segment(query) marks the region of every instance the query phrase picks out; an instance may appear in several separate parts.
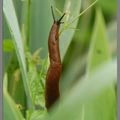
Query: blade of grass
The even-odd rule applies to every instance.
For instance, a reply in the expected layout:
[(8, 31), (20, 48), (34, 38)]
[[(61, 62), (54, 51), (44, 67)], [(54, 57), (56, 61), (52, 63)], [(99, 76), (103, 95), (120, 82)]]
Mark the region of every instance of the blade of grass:
[[(109, 44), (107, 37), (107, 32), (105, 28), (105, 25), (101, 10), (99, 9), (96, 10), (96, 15), (95, 24), (92, 37), (89, 53), (89, 55), (87, 67), (87, 71), (86, 76), (89, 81), (89, 79), (91, 74), (90, 73), (94, 70), (96, 70), (96, 68), (107, 61), (109, 61), (110, 60), (109, 47), (108, 48)], [(115, 93), (114, 84), (109, 84), (104, 91), (105, 92), (101, 92), (100, 96), (99, 96), (89, 104), (85, 105), (86, 117), (87, 120), (91, 114), (92, 117), (94, 113), (95, 114), (94, 119), (103, 120), (114, 120), (114, 115), (116, 107), (115, 105), (116, 101)], [(106, 110), (107, 112), (109, 114), (106, 114)], [(113, 113), (113, 115), (110, 114)], [(110, 117), (111, 115), (111, 119)], [(97, 79), (96, 80), (97, 82)]]
[(4, 97), (3, 100), (4, 98), (3, 106), (4, 110), (3, 108), (4, 112), (3, 111), (4, 114), (4, 120), (24, 120), (23, 116), (22, 115), (18, 109), (17, 108), (15, 104), (12, 100), (7, 91), (5, 89), (4, 91), (4, 95), (3, 93)]
[[(73, 36), (75, 32), (74, 30), (67, 29), (67, 30), (63, 32), (60, 36), (60, 44), (61, 58), (63, 60), (69, 46), (72, 40)], [(66, 0), (65, 3), (64, 7), (64, 11), (66, 11), (72, 15), (74, 17), (78, 15), (80, 11), (81, 5), (81, 0), (74, 0), (76, 1), (70, 0)], [(79, 19), (78, 19), (71, 25), (75, 27), (77, 26), (77, 23)], [(65, 23), (68, 19), (69, 15), (67, 16), (66, 17)], [(61, 30), (60, 31), (62, 30), (64, 26), (61, 26)]]
[(8, 24), (9, 28), (11, 32), (11, 34), (13, 38), (13, 40), (15, 47), (16, 52), (20, 66), (20, 69), (22, 74), (24, 86), (25, 91), (28, 98), (30, 102), (30, 104), (32, 104), (31, 99), (31, 95), (30, 91), (28, 78), (27, 75), (26, 66), (25, 57), (24, 50), (23, 46), (22, 39), (18, 23), (14, 7), (12, 0), (4, 0), (3, 5), (3, 11)]
[(97, 9), (96, 16), (96, 18), (94, 28), (91, 42), (90, 46), (88, 62), (87, 67), (87, 73), (85, 74), (89, 74), (91, 70), (95, 69), (97, 66), (106, 61), (110, 59), (109, 48), (109, 44), (107, 36), (107, 32), (105, 28), (105, 25), (103, 17), (100, 9)]

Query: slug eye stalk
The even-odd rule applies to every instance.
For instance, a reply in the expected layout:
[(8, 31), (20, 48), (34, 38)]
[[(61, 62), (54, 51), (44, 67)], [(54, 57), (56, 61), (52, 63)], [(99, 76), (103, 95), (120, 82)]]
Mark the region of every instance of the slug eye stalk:
[(57, 22), (60, 23), (64, 23), (62, 22), (61, 21), (65, 15), (65, 12)]
[(52, 15), (54, 22), (56, 21), (55, 18), (54, 13), (52, 5), (51, 7)]
[(55, 17), (52, 5), (51, 7), (52, 15), (54, 22), (58, 22), (56, 23), (61, 24), (65, 22), (61, 22), (61, 21), (65, 15), (65, 13), (61, 16), (59, 20), (56, 20)]

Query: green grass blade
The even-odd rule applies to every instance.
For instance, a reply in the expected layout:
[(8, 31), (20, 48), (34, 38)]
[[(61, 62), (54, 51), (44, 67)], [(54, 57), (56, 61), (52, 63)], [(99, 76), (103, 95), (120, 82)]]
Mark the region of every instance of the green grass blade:
[(27, 76), (26, 65), (25, 60), (24, 47), (23, 49), (22, 39), (18, 23), (14, 7), (12, 0), (4, 0), (3, 5), (3, 11), (7, 21), (9, 28), (11, 32), (11, 34), (13, 38), (13, 40), (15, 47), (16, 52), (20, 66), (21, 71), (23, 79), (24, 86), (26, 94), (30, 101), (31, 99), (29, 98), (31, 98), (29, 86), (29, 82)]
[(53, 21), (51, 10), (51, 6), (53, 2), (54, 1), (38, 0), (31, 0), (31, 22), (30, 26), (31, 24), (30, 37), (30, 48), (31, 52), (33, 52), (37, 50), (35, 49), (41, 48), (44, 50), (41, 53), (41, 57), (44, 58), (48, 53), (48, 38), (51, 25), (52, 27)]
[(91, 70), (94, 70), (97, 66), (110, 59), (109, 48), (109, 44), (107, 36), (107, 32), (105, 26), (105, 25), (102, 14), (100, 10), (97, 10), (95, 22), (93, 33), (90, 46), (89, 51), (89, 55), (87, 67), (87, 74), (89, 74)]
[[(62, 61), (64, 57), (71, 42), (74, 34), (76, 31), (68, 29), (63, 32), (62, 33), (60, 36), (60, 45), (61, 57)], [(64, 10), (65, 11), (69, 12), (71, 17), (73, 17), (73, 18), (79, 14), (81, 6), (81, 0), (74, 0), (76, 1), (70, 0), (66, 0)], [(72, 26), (76, 27), (77, 25), (77, 23), (79, 19), (77, 19), (73, 24), (72, 22)], [(66, 22), (68, 20), (66, 17)]]
[(4, 115), (3, 113), (4, 120), (24, 120), (23, 116), (22, 115), (18, 109), (17, 108), (15, 104), (12, 100), (10, 96), (9, 95), (5, 89), (4, 92), (3, 97), (4, 95), (3, 100), (4, 100), (3, 104), (4, 112), (3, 111)]
[[(87, 72), (86, 74), (88, 81), (90, 77), (90, 73), (94, 70), (99, 66), (105, 62), (109, 60), (110, 60), (110, 56), (109, 43), (107, 37), (107, 32), (105, 28), (105, 25), (102, 14), (100, 10), (101, 9), (97, 9), (95, 24), (93, 33), (91, 43), (88, 62), (87, 68)], [(86, 111), (86, 119), (88, 119), (91, 114), (91, 117), (94, 113), (95, 114), (94, 119), (96, 119), (101, 120), (99, 119), (106, 120), (112, 120), (116, 119), (114, 118), (116, 106), (115, 105), (116, 101), (115, 92), (114, 84), (109, 84), (111, 85), (107, 86), (103, 93), (102, 91), (100, 95), (100, 96), (97, 97), (91, 104), (87, 104), (85, 107)], [(108, 114), (103, 114), (107, 111)], [(113, 105), (115, 107), (112, 108)], [(113, 113), (113, 115), (110, 114)], [(111, 119), (110, 117), (111, 115)], [(97, 82), (97, 79), (96, 80)]]

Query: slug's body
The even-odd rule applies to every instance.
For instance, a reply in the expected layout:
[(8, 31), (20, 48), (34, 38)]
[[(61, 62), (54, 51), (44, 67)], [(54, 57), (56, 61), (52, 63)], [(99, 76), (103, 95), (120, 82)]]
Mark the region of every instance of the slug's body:
[(62, 69), (60, 56), (59, 43), (59, 38), (57, 37), (58, 35), (59, 29), (59, 25), (58, 27), (57, 23), (54, 23), (51, 29), (48, 42), (49, 50), (50, 65), (47, 73), (46, 82), (46, 94), (45, 92), (46, 105), (47, 109), (49, 109), (59, 97), (59, 81), (61, 74)]
[(51, 29), (49, 36), (48, 42), (49, 52), (50, 65), (48, 70), (47, 73), (46, 79), (45, 92), (45, 104), (48, 111), (49, 109), (56, 101), (59, 97), (60, 96), (59, 87), (59, 82), (61, 74), (62, 68), (60, 55), (59, 44), (59, 31), (60, 23), (62, 22), (60, 22), (64, 15), (57, 21), (54, 20), (54, 22)]

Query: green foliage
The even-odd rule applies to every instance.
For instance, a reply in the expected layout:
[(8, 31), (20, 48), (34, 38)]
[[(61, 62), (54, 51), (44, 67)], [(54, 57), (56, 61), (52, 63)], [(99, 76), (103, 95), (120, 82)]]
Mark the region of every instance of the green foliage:
[(9, 52), (14, 51), (14, 45), (12, 40), (4, 40), (3, 43), (3, 47), (4, 45), (3, 50), (5, 52)]
[(24, 51), (24, 47), (22, 41), (22, 39), (18, 23), (15, 11), (13, 4), (11, 0), (4, 0), (3, 4), (3, 8), (4, 14), (8, 23), (9, 28), (14, 41), (13, 41), (15, 46), (18, 59), (20, 66), (21, 72), (23, 76), (23, 80), (24, 86), (26, 92), (26, 96), (27, 95), (29, 99), (31, 99), (30, 90), (28, 80), (26, 69), (25, 56)]
[[(79, 14), (81, 5), (81, 0), (71, 1), (73, 0), (66, 0), (65, 4), (64, 5), (65, 12), (66, 11), (69, 13), (67, 17), (66, 18), (65, 23), (71, 21), (71, 18), (73, 18), (77, 16)], [(67, 29), (66, 31), (62, 32), (61, 36), (60, 37), (61, 41), (60, 39), (60, 45), (61, 55), (61, 59), (63, 59), (66, 52), (68, 48), (68, 46), (69, 46), (73, 36), (75, 32), (74, 30)], [(76, 27), (77, 25), (78, 19), (74, 22), (73, 22), (71, 26), (72, 26)]]
[[(110, 59), (110, 56), (108, 44), (107, 34), (105, 27), (103, 18), (100, 10), (98, 9), (97, 8), (96, 19), (95, 24), (92, 37), (91, 44), (89, 52), (90, 53), (89, 56), (87, 67), (87, 71), (86, 75), (89, 80), (90, 75), (90, 71), (91, 72), (97, 68), (99, 66), (107, 61), (111, 60)], [(113, 106), (114, 106), (116, 102), (115, 95), (114, 85), (110, 84), (111, 85), (106, 86), (105, 90), (102, 92), (100, 94), (95, 101), (94, 99), (93, 102), (89, 104), (87, 104), (86, 108), (85, 106), (87, 114), (86, 120), (87, 119), (89, 118), (89, 113), (90, 111), (90, 116), (93, 116), (95, 113), (94, 119), (105, 120), (112, 120), (116, 119), (115, 115), (116, 111), (116, 106), (113, 110)], [(112, 116), (110, 116), (111, 113), (115, 114)], [(105, 113), (106, 110), (108, 114)], [(96, 80), (97, 82), (97, 79)], [(110, 104), (107, 104), (108, 103)]]
[[(4, 97), (3, 109), (4, 111), (3, 110), (4, 114), (3, 113), (4, 116), (4, 120), (10, 120), (8, 119), (15, 120), (24, 120), (24, 119), (21, 113), (17, 107), (17, 105), (15, 105), (15, 104), (10, 96), (7, 91), (7, 89), (4, 89), (3, 93)], [(5, 78), (4, 80), (6, 81)], [(7, 87), (6, 85), (5, 87)]]
[(48, 62), (48, 56), (46, 56), (46, 57), (43, 61), (39, 56), (39, 55), (41, 51), (41, 49), (39, 49), (32, 54), (34, 55), (31, 55), (29, 51), (25, 53), (27, 54), (26, 55), (28, 63), (29, 68), (28, 69), (28, 75), (30, 88), (32, 96), (32, 100), (35, 107), (36, 106), (44, 108), (45, 104), (44, 106), (44, 91), (45, 81)]
[[(85, 76), (77, 82), (71, 90), (66, 94), (62, 96), (62, 99), (60, 108), (57, 108), (53, 109), (52, 114), (49, 114), (51, 115), (46, 118), (49, 120), (59, 120), (63, 119), (76, 120), (84, 118), (83, 120), (94, 120), (99, 119), (97, 120), (106, 119), (116, 120), (115, 111), (116, 110), (113, 101), (115, 102), (115, 98), (114, 91), (112, 91), (112, 94), (108, 94), (112, 102), (105, 101), (107, 102), (103, 104), (97, 103), (99, 104), (95, 104), (96, 102), (100, 100), (100, 99), (97, 98), (103, 98), (106, 96), (101, 96), (101, 94), (105, 92), (108, 86), (110, 86), (115, 82), (113, 81), (117, 78), (116, 73), (116, 60), (114, 61), (109, 61), (96, 69), (96, 71), (92, 72), (91, 76), (90, 77), (86, 79), (86, 76)], [(108, 107), (106, 107), (107, 111), (107, 113), (104, 107), (104, 105), (105, 105), (108, 104)], [(95, 107), (94, 104), (96, 105)], [(106, 72), (106, 76), (105, 74)], [(56, 107), (58, 107), (57, 105)], [(101, 113), (102, 112), (104, 113)]]
[(90, 71), (93, 70), (99, 65), (104, 62), (109, 60), (110, 58), (109, 50), (108, 45), (107, 33), (105, 27), (103, 18), (100, 10), (97, 10), (95, 22), (93, 33), (91, 43), (90, 45), (89, 56), (87, 68), (87, 73), (88, 75)]
[[(37, 0), (4, 0), (3, 3), (4, 20), (5, 20), (3, 45), (4, 55), (8, 59), (4, 61), (4, 89), (3, 96), (4, 94), (4, 120), (62, 120), (116, 120), (116, 93), (115, 86), (116, 88), (117, 71), (116, 52), (117, 44), (117, 39), (116, 14), (116, 1), (108, 4), (103, 0), (96, 1), (92, 1), (93, 5), (90, 0), (86, 1), (76, 0), (60, 0), (62, 1), (54, 0), (47, 1)], [(53, 21), (51, 13), (51, 5), (53, 6), (55, 14), (55, 18), (58, 19), (64, 11), (66, 14), (63, 20), (64, 22), (60, 29), (60, 47), (61, 57), (63, 65), (62, 74), (60, 82), (61, 99), (51, 108), (49, 115), (47, 112), (45, 106), (44, 94), (45, 86), (45, 82), (47, 70), (49, 65), (48, 44), (48, 37), (51, 25)], [(75, 29), (68, 29), (73, 28)]]

